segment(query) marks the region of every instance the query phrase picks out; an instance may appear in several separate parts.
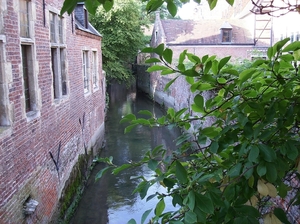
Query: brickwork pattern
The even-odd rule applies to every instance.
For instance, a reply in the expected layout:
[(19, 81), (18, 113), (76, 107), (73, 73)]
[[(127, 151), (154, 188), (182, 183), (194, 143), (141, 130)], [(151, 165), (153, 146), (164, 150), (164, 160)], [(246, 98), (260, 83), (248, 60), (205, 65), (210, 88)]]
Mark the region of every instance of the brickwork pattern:
[[(83, 141), (88, 144), (90, 150), (98, 146), (99, 142), (90, 140), (104, 138), (105, 83), (105, 78), (102, 74), (102, 68), (101, 37), (79, 30), (75, 28), (73, 15), (64, 15), (65, 22), (68, 95), (57, 103), (53, 99), (53, 84), (51, 68), (51, 54), (48, 10), (54, 8), (59, 11), (62, 5), (63, 0), (45, 0), (45, 12), (43, 8), (43, 0), (32, 0), (34, 15), (34, 29), (35, 33), (33, 46), (35, 50), (35, 55), (37, 67), (37, 84), (40, 91), (40, 115), (31, 120), (27, 119), (24, 110), (22, 77), (20, 73), (21, 60), (18, 18), (18, 13), (15, 6), (18, 4), (18, 0), (4, 0), (7, 7), (0, 13), (1, 19), (4, 23), (3, 34), (6, 38), (4, 43), (6, 64), (11, 64), (12, 81), (8, 84), (9, 88), (8, 102), (13, 105), (11, 112), (13, 119), (12, 126), (4, 127), (4, 131), (0, 132), (0, 224), (13, 223), (49, 223), (55, 210), (67, 180), (74, 165), (77, 161), (78, 155), (84, 153)], [(99, 89), (91, 90), (89, 94), (84, 94), (82, 66), (82, 50), (88, 50), (90, 53), (92, 49), (98, 52)], [(23, 204), (28, 198), (32, 198), (39, 203), (33, 215), (27, 216), (23, 215)], [(62, 144), (58, 163), (59, 167), (59, 175), (49, 154), (50, 151), (57, 159), (59, 141)], [(84, 134), (82, 138), (79, 118), (83, 119), (85, 113)]]

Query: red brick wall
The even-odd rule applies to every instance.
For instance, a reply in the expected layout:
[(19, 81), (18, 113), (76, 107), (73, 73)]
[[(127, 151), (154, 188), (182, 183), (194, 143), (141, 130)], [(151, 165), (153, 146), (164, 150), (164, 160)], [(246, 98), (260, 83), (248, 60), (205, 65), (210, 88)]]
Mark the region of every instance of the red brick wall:
[[(0, 223), (49, 223), (57, 205), (66, 181), (79, 155), (84, 153), (83, 142), (79, 120), (85, 112), (84, 141), (89, 145), (89, 149), (98, 147), (99, 143), (95, 139), (103, 140), (104, 132), (105, 86), (105, 79), (102, 74), (101, 45), (101, 37), (75, 29), (72, 17), (65, 14), (66, 34), (66, 50), (68, 86), (68, 96), (58, 104), (54, 102), (52, 94), (51, 54), (49, 33), (48, 8), (53, 7), (60, 11), (62, 0), (45, 0), (46, 12), (46, 23), (44, 27), (43, 0), (31, 0), (35, 6), (36, 16), (34, 22), (36, 58), (38, 91), (40, 91), (39, 102), (40, 115), (29, 121), (24, 116), (24, 102), (22, 102), (23, 86), (19, 69), (21, 64), (20, 43), (18, 23), (18, 13), (14, 6), (19, 0), (6, 0), (7, 6), (7, 11), (3, 13), (5, 42), (3, 44), (5, 51), (5, 63), (11, 66), (12, 80), (8, 85), (9, 90), (8, 101), (12, 106), (11, 112), (13, 121), (11, 127), (0, 127)], [(98, 55), (100, 86), (98, 90), (85, 95), (83, 87), (82, 60), (82, 49), (91, 51), (97, 49)], [(28, 197), (35, 199), (39, 203), (33, 215), (25, 217), (23, 213), (23, 204)], [(61, 140), (61, 149), (59, 163), (59, 178), (53, 162), (48, 152), (51, 152), (56, 159), (58, 146)]]

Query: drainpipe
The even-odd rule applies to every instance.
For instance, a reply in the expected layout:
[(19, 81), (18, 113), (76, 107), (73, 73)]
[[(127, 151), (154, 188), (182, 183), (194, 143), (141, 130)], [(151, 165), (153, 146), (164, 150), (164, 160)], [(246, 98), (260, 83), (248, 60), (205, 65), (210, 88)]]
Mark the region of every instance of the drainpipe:
[(46, 21), (45, 8), (45, 0), (43, 0), (43, 18), (44, 28), (46, 25)]

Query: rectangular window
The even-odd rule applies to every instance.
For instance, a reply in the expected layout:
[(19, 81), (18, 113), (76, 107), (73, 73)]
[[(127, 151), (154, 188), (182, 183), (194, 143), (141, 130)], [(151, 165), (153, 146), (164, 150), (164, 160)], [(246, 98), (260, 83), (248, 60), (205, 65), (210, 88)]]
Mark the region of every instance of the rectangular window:
[(49, 16), (50, 15), (49, 21), (50, 23), (50, 40), (52, 43), (56, 43), (55, 27), (55, 14), (50, 12)]
[(20, 8), (19, 12), (20, 24), (20, 36), (23, 37), (27, 38), (30, 37), (29, 26), (30, 17), (29, 6), (30, 2), (26, 0), (20, 0)]
[(97, 52), (98, 51), (92, 51), (92, 69), (93, 85), (94, 89), (98, 88), (99, 82), (98, 67)]
[(85, 93), (89, 92), (89, 81), (88, 66), (88, 51), (83, 51), (83, 64), (82, 62), (83, 70), (84, 86), (84, 91)]
[(3, 50), (4, 52), (3, 43), (0, 39), (0, 92), (3, 94), (0, 94), (0, 126), (9, 126), (10, 124), (10, 122), (8, 116), (8, 107), (7, 109), (8, 102), (8, 98), (7, 83), (5, 79), (6, 78), (4, 74), (3, 67), (4, 61)]
[(231, 38), (232, 30), (230, 29), (222, 29), (222, 42), (231, 42)]
[(32, 71), (32, 65), (33, 67), (32, 60), (32, 50), (30, 45), (21, 45), (22, 62), (23, 72), (23, 88), (25, 100), (25, 108), (26, 112), (32, 111), (33, 109), (33, 102), (31, 92), (35, 90), (31, 90), (30, 81), (31, 83), (31, 77), (33, 76)]
[(66, 59), (65, 55), (64, 32), (64, 28), (63, 17), (62, 17), (55, 13), (51, 12), (49, 13), (50, 31), (51, 53), (52, 72), (53, 78), (53, 87), (54, 99), (59, 99), (66, 95), (67, 95), (67, 90)]
[(290, 42), (294, 42), (294, 33), (292, 31), (290, 38)]

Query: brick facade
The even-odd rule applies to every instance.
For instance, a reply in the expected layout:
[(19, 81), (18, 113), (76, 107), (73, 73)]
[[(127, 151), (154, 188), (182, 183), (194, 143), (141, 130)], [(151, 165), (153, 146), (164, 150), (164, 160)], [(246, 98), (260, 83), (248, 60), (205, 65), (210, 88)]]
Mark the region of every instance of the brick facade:
[[(102, 69), (101, 36), (91, 26), (84, 28), (76, 20), (74, 13), (70, 15), (64, 14), (62, 20), (63, 44), (57, 46), (50, 44), (50, 13), (54, 13), (59, 22), (59, 12), (62, 6), (63, 0), (35, 0), (29, 1), (28, 29), (30, 34), (28, 38), (20, 37), (20, 22), (21, 0), (2, 0), (0, 4), (0, 123), (0, 223), (49, 223), (55, 211), (73, 167), (76, 163), (79, 155), (84, 153), (84, 142), (88, 147), (88, 153), (95, 153), (102, 144), (104, 136), (105, 80)], [(30, 90), (29, 94), (33, 101), (29, 112), (27, 111), (24, 78), (25, 66), (21, 46), (30, 51), (28, 71), (33, 73), (29, 84)], [(53, 55), (56, 48), (60, 54), (60, 63), (58, 67), (61, 73), (65, 72), (64, 83), (59, 80), (54, 80), (54, 63)], [(23, 207), (25, 202), (30, 198), (37, 201), (38, 205), (32, 215), (24, 215)], [(89, 58), (87, 68), (89, 79), (85, 81), (89, 88), (85, 93), (84, 88), (83, 63), (83, 51), (87, 52)], [(61, 83), (57, 86), (64, 85), (63, 94), (54, 97), (54, 82)], [(58, 163), (58, 172), (49, 152), (51, 152), (54, 158)], [(80, 127), (79, 118), (83, 121), (84, 116), (84, 128)], [(58, 160), (58, 150), (60, 141), (61, 147)]]

